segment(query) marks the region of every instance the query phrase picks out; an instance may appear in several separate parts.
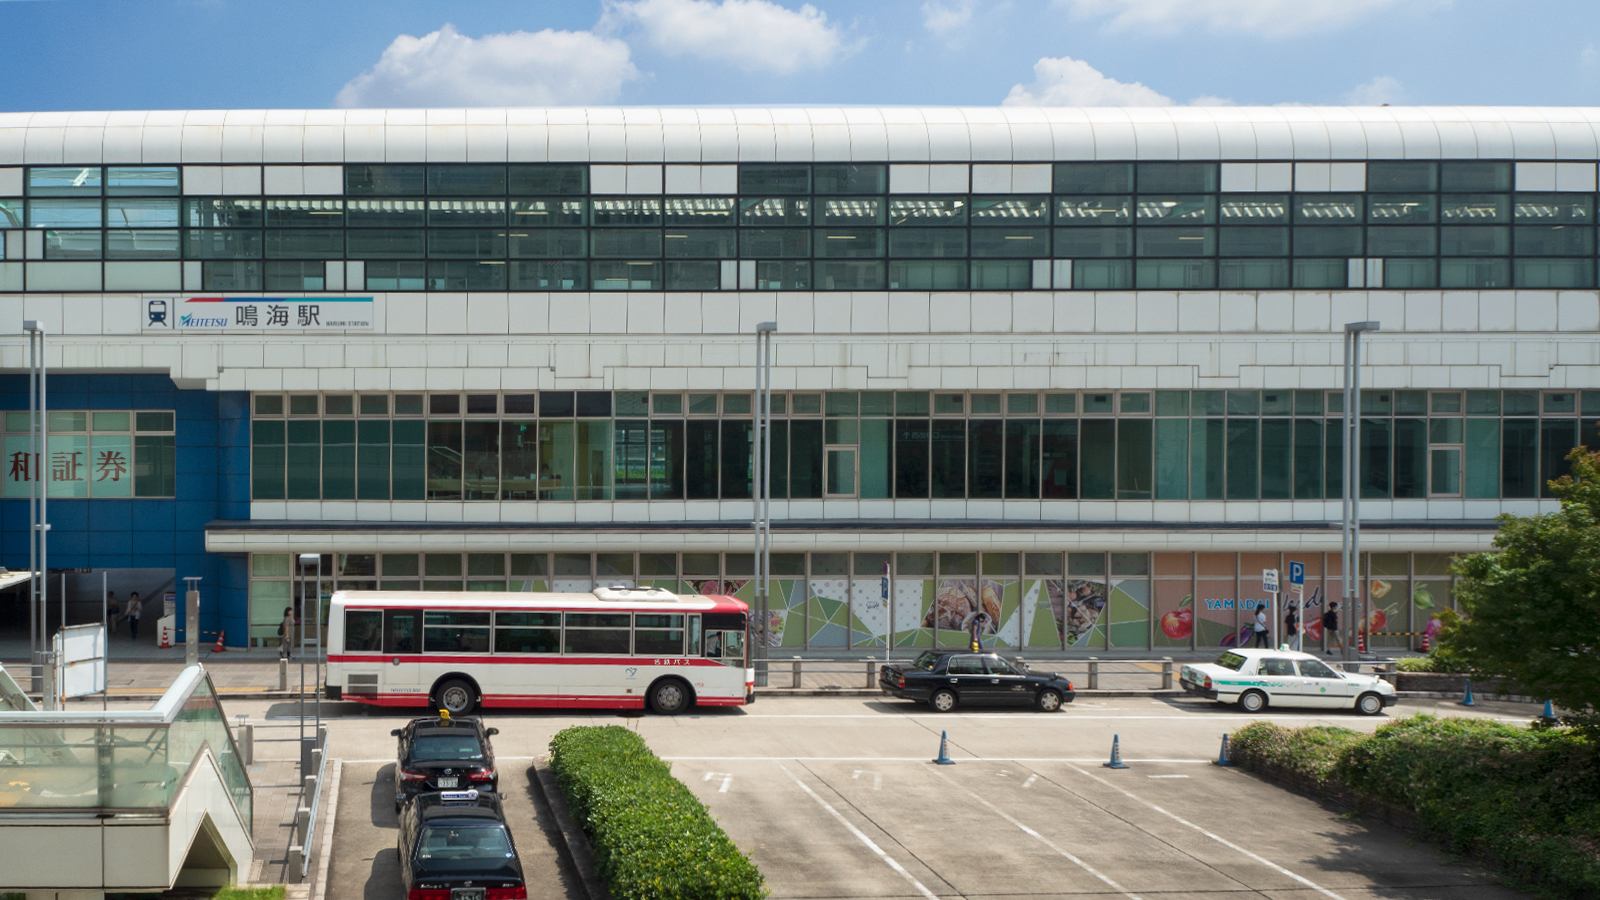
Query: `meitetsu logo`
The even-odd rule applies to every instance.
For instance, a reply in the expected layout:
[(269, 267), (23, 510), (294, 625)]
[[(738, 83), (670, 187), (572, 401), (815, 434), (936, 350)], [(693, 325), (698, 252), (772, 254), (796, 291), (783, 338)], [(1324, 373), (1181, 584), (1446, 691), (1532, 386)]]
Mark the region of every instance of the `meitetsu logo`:
[(221, 328), (226, 327), (230, 324), (230, 320), (224, 317), (206, 317), (193, 314), (182, 314), (178, 322), (184, 327), (207, 328)]

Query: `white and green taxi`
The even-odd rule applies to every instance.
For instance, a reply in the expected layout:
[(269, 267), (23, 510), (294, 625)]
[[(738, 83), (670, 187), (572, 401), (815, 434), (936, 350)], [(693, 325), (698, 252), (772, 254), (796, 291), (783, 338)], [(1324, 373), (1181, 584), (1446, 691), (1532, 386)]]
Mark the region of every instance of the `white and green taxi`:
[(1337, 671), (1311, 654), (1286, 650), (1236, 649), (1224, 652), (1213, 664), (1187, 664), (1182, 667), (1181, 684), (1186, 692), (1224, 703), (1232, 703), (1249, 713), (1259, 712), (1269, 706), (1353, 709), (1362, 715), (1376, 715), (1398, 702), (1394, 686), (1378, 677)]

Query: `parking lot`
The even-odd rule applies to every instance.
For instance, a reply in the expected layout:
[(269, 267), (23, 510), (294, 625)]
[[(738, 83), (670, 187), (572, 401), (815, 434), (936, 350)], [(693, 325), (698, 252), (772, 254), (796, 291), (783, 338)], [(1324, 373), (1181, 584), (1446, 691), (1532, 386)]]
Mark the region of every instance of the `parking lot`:
[[(1448, 864), (1442, 854), (1386, 826), (1364, 824), (1234, 769), (1212, 766), (1222, 735), (1251, 721), (1233, 709), (1184, 700), (1137, 698), (1081, 700), (1057, 715), (1018, 711), (936, 713), (901, 702), (842, 697), (769, 699), (742, 710), (710, 711), (675, 718), (538, 713), (493, 715), (506, 805), (533, 895), (584, 898), (581, 886), (558, 852), (561, 838), (527, 775), (532, 758), (544, 755), (550, 736), (571, 724), (619, 724), (638, 730), (706, 804), (765, 873), (774, 898), (892, 898), (1113, 896), (1122, 897), (1490, 898), (1517, 897), (1475, 867)], [(349, 704), (330, 704), (331, 755), (344, 761), (327, 897), (399, 897), (391, 776), (395, 717)], [(1382, 718), (1283, 710), (1259, 716), (1291, 726), (1321, 723), (1368, 730), (1396, 715), (1430, 712), (1528, 719), (1529, 707), (1485, 702), (1471, 712), (1447, 701), (1405, 701)], [(293, 715), (293, 705), (229, 704), (253, 717)], [(1104, 769), (1113, 735), (1119, 736), (1128, 770)], [(942, 732), (948, 733), (953, 766), (932, 766)]]

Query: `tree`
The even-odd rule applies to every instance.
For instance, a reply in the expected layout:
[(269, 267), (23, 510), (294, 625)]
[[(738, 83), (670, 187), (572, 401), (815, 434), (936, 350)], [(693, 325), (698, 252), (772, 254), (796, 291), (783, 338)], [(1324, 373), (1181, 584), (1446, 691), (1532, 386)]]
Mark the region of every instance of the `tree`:
[(1573, 473), (1548, 484), (1561, 502), (1560, 511), (1538, 516), (1502, 515), (1494, 544), (1498, 551), (1461, 557), (1452, 566), (1463, 621), (1441, 638), (1475, 670), (1508, 678), (1526, 694), (1549, 699), (1567, 711), (1564, 722), (1600, 733), (1600, 454), (1578, 446), (1567, 457)]

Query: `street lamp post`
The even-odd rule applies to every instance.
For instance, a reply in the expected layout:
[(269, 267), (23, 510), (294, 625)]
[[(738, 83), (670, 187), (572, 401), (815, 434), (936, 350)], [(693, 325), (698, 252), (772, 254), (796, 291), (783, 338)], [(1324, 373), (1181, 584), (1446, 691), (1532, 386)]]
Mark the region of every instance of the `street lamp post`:
[(771, 372), (771, 339), (777, 328), (776, 322), (761, 322), (756, 325), (756, 401), (753, 455), (753, 528), (755, 541), (754, 554), (754, 596), (758, 626), (751, 631), (755, 645), (752, 655), (755, 671), (755, 686), (764, 687), (768, 684), (768, 647), (770, 566)]
[(49, 646), (47, 638), (47, 535), (49, 527), (47, 520), (47, 492), (44, 487), (42, 463), (48, 440), (45, 346), (46, 331), (38, 320), (25, 320), (22, 327), (29, 335), (29, 406), (30, 438), (26, 471), (29, 480), (30, 620), (30, 678), (32, 691), (44, 693), (44, 656)]
[(1346, 323), (1344, 330), (1343, 452), (1342, 503), (1342, 580), (1345, 618), (1349, 621), (1349, 640), (1344, 644), (1345, 660), (1352, 661), (1360, 659), (1356, 647), (1361, 612), (1359, 608), (1360, 548), (1359, 465), (1360, 415), (1357, 407), (1360, 401), (1360, 338), (1362, 333), (1381, 330), (1381, 323), (1376, 321)]

